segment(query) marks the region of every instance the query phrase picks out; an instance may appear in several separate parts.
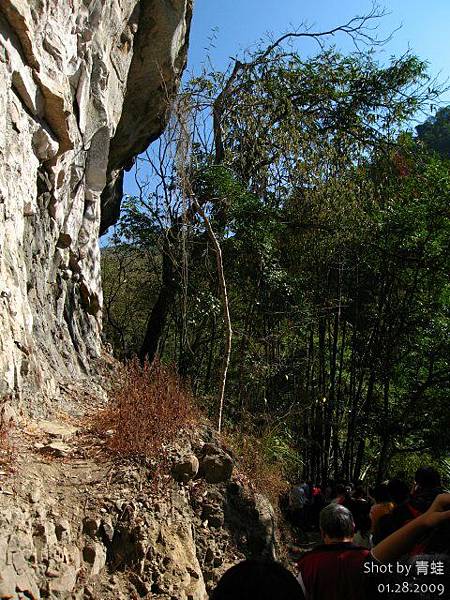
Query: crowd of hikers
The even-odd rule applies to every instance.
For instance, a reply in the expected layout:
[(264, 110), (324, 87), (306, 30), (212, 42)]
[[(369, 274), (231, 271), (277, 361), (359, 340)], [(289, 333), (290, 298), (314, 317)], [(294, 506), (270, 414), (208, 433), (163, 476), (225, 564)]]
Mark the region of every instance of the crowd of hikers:
[(320, 531), (321, 543), (301, 556), (295, 563), (295, 575), (279, 563), (256, 560), (248, 560), (234, 566), (225, 573), (211, 596), (212, 600), (362, 600), (399, 598), (401, 593), (411, 598), (431, 599), (450, 598), (450, 494), (443, 489), (439, 473), (433, 467), (421, 467), (416, 471), (414, 484), (409, 486), (403, 477), (396, 477), (370, 489), (365, 489), (362, 482), (340, 483), (329, 482), (324, 486), (303, 482), (293, 487), (284, 508), (293, 525), (301, 531)]
[(335, 504), (346, 507), (352, 514), (355, 527), (354, 542), (360, 546), (370, 548), (409, 521), (427, 510), (437, 495), (444, 492), (439, 474), (433, 467), (421, 467), (416, 471), (413, 485), (409, 485), (403, 477), (396, 477), (374, 487), (365, 489), (363, 482), (349, 483), (329, 481), (323, 488), (311, 482), (302, 482), (291, 489), (285, 508), (286, 515), (295, 527), (303, 533), (319, 528), (319, 514), (326, 505)]

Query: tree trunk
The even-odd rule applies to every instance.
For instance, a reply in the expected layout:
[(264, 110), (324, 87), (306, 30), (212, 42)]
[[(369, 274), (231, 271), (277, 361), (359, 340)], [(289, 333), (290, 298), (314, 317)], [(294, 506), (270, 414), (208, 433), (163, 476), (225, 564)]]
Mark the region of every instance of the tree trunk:
[(233, 333), (229, 308), (228, 295), (223, 265), (221, 248), (218, 240), (212, 228), (210, 221), (195, 197), (193, 195), (192, 200), (194, 208), (203, 219), (210, 238), (213, 245), (216, 256), (217, 271), (219, 280), (219, 285), (221, 292), (223, 304), (223, 313), (225, 329), (225, 349), (220, 380), (219, 399), (218, 432), (221, 433), (222, 426), (225, 389), (231, 354), (232, 337)]
[(162, 275), (162, 285), (157, 299), (154, 305), (147, 323), (146, 331), (139, 355), (142, 362), (146, 360), (152, 362), (160, 349), (160, 344), (167, 321), (168, 316), (175, 300), (178, 287), (176, 273), (172, 259), (166, 250), (163, 254)]

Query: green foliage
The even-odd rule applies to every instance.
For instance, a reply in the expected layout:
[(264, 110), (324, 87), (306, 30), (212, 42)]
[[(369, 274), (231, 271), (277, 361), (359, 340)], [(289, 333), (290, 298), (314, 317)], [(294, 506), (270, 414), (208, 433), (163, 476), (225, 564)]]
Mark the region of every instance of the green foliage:
[[(290, 475), (323, 480), (330, 476), (359, 478), (369, 471), (373, 480), (403, 466), (408, 455), (438, 461), (447, 457), (450, 449), (449, 406), (445, 393), (448, 382), (448, 273), (450, 172), (448, 162), (426, 148), (441, 150), (449, 113), (441, 113), (418, 129), (421, 144), (406, 130), (411, 117), (439, 94), (430, 85), (424, 62), (409, 54), (381, 68), (370, 53), (342, 56), (331, 48), (306, 61), (294, 53), (275, 49), (268, 56), (257, 52), (246, 67), (232, 73), (211, 73), (191, 81), (181, 95), (182, 106), (193, 106), (191, 141), (182, 136), (179, 145), (189, 147), (184, 168), (178, 160), (166, 161), (177, 135), (171, 135), (169, 145), (157, 147), (150, 160), (157, 183), (150, 194), (127, 198), (119, 232), (119, 246), (125, 239), (137, 258), (133, 266), (147, 265), (136, 296), (139, 300), (126, 311), (125, 295), (118, 293), (112, 303), (114, 319), (123, 321), (130, 349), (139, 345), (137, 332), (129, 332), (130, 314), (138, 329), (147, 319), (143, 303), (147, 299), (147, 316), (164, 286), (176, 288), (162, 328), (160, 354), (191, 378), (195, 390), (209, 400), (219, 373), (223, 349), (223, 328), (214, 257), (202, 222), (191, 209), (189, 195), (195, 194), (221, 242), (234, 335), (227, 393), (227, 424), (244, 428), (246, 415), (253, 416), (248, 429), (267, 433), (259, 437), (268, 463), (282, 464)], [(106, 254), (105, 281), (112, 291), (117, 282), (116, 253)], [(220, 136), (213, 135), (209, 111), (220, 117)], [(165, 168), (153, 168), (159, 156)]]
[(243, 71), (239, 84), (234, 85), (223, 124), (227, 163), (256, 191), (262, 185), (273, 192), (276, 201), (282, 202), (293, 186), (300, 184), (314, 185), (322, 181), (332, 158), (335, 169), (350, 169), (350, 158), (359, 159), (364, 151), (396, 134), (400, 125), (412, 116), (421, 104), (420, 96), (409, 92), (415, 86), (419, 88), (428, 82), (424, 63), (413, 56), (407, 55), (382, 68), (374, 61), (371, 53), (342, 56), (332, 48), (305, 62), (298, 55), (277, 50), (255, 69)]
[(218, 200), (222, 202), (233, 203), (239, 200), (242, 195), (246, 193), (245, 189), (235, 176), (231, 169), (223, 165), (207, 165), (202, 168), (197, 168), (191, 175), (194, 191), (197, 197), (201, 200), (215, 201)]
[(443, 487), (449, 490), (450, 482), (450, 459), (440, 459), (436, 460), (432, 455), (422, 452), (415, 453), (398, 454), (393, 457), (391, 465), (391, 472), (393, 476), (400, 475), (408, 481), (414, 481), (414, 476), (417, 469), (425, 465), (434, 467), (441, 475)]
[(266, 461), (270, 464), (276, 464), (279, 468), (283, 470), (285, 476), (289, 479), (294, 480), (300, 477), (303, 469), (304, 464), (301, 458), (301, 454), (295, 446), (290, 432), (286, 432), (283, 436), (275, 433), (266, 435), (263, 439), (264, 445), (264, 456)]
[(436, 152), (443, 158), (450, 159), (450, 107), (447, 106), (438, 110), (434, 116), (428, 118), (424, 123), (417, 126), (416, 129), (418, 139), (429, 149)]
[(157, 293), (158, 283), (157, 271), (153, 270), (153, 259), (157, 263), (158, 259), (153, 250), (152, 261), (147, 255), (134, 245), (117, 242), (115, 245), (102, 250), (101, 262), (102, 268), (104, 304), (104, 336), (112, 345), (118, 357), (124, 358), (136, 352), (142, 342), (147, 318), (149, 303), (154, 302)]

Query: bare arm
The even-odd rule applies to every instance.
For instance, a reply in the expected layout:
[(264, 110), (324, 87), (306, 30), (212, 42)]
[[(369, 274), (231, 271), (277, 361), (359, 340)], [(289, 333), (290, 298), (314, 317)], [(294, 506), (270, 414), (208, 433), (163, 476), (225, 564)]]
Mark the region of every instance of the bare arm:
[(372, 553), (375, 559), (381, 562), (387, 562), (398, 559), (401, 556), (409, 551), (414, 544), (422, 535), (446, 520), (450, 520), (450, 493), (437, 495), (433, 503), (427, 511), (390, 535), (383, 540), (373, 548)]

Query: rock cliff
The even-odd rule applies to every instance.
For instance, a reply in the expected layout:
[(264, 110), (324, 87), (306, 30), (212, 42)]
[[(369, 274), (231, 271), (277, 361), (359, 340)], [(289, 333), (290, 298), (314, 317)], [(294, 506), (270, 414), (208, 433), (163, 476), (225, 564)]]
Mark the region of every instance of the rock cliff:
[(165, 124), (168, 98), (178, 84), (185, 62), (193, 0), (0, 0), (0, 221), (0, 398), (8, 395), (34, 414), (46, 412), (46, 404), (59, 397), (59, 386), (94, 373), (101, 353), (101, 318), (102, 300), (98, 237), (117, 218), (120, 205), (123, 169), (131, 167), (134, 156), (159, 135)]

